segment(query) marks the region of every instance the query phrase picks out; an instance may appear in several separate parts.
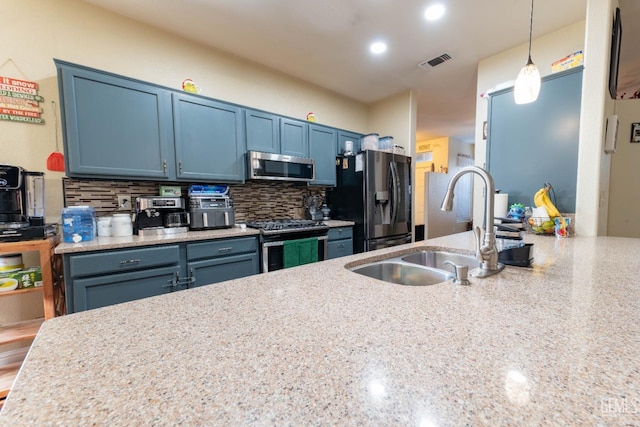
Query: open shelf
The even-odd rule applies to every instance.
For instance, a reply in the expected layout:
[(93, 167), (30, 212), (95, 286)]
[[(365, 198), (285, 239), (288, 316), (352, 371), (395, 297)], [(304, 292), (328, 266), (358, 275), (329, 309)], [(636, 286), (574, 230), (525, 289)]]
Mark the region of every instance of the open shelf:
[(29, 349), (29, 346), (20, 348), (0, 353), (0, 399), (6, 397), (9, 391), (25, 357)]
[[(0, 243), (0, 253), (11, 253), (38, 252), (39, 264), (42, 274), (42, 286), (31, 288), (0, 292), (0, 298), (6, 296), (18, 296), (38, 292), (42, 294), (44, 317), (40, 318), (9, 323), (0, 324), (0, 407), (2, 407), (16, 376), (17, 375), (29, 349), (32, 341), (36, 336), (43, 322), (63, 313), (64, 305), (59, 312), (56, 305), (56, 296), (61, 294), (63, 302), (64, 294), (58, 259), (54, 257), (53, 252), (59, 238), (55, 236), (47, 239)], [(2, 351), (5, 344), (10, 344), (10, 350)], [(3, 316), (2, 321), (15, 320), (19, 319), (7, 319)], [(22, 341), (24, 344), (14, 344)], [(20, 303), (18, 298), (15, 303)], [(23, 345), (17, 349), (17, 345)]]
[(43, 290), (43, 287), (39, 286), (40, 287), (35, 287), (23, 289), (18, 289), (10, 291), (4, 291), (0, 292), (0, 297), (14, 295), (29, 293), (41, 291)]
[(0, 344), (6, 344), (35, 338), (44, 320), (43, 317), (31, 320), (23, 321), (4, 325), (0, 327)]

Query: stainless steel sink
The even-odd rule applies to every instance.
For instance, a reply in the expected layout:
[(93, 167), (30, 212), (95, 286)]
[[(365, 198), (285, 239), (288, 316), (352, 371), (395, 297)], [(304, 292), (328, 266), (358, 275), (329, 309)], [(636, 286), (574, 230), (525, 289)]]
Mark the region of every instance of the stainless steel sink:
[[(424, 250), (424, 251), (380, 261), (365, 265), (351, 268), (351, 271), (376, 279), (397, 284), (413, 286), (424, 286), (444, 282), (456, 278), (456, 269), (451, 263), (460, 266), (467, 266), (469, 270), (479, 267), (479, 263), (475, 256), (436, 250)], [(464, 276), (457, 279), (465, 279), (466, 284), (470, 284), (466, 279), (466, 270)]]
[(408, 264), (398, 260), (390, 260), (386, 261), (381, 261), (359, 267), (354, 268), (350, 271), (376, 279), (397, 284), (413, 286), (420, 286), (431, 285), (449, 280), (454, 278), (454, 274), (448, 271), (422, 267), (417, 265)]
[(433, 268), (442, 269), (449, 271), (454, 271), (453, 265), (445, 264), (446, 260), (458, 265), (466, 265), (471, 270), (479, 266), (479, 262), (474, 256), (442, 251), (429, 251), (423, 251), (401, 257), (401, 261)]

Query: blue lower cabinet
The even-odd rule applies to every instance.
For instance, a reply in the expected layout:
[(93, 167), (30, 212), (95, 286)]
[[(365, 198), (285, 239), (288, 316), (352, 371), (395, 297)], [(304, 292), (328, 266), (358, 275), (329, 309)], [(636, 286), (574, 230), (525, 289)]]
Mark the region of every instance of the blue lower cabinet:
[(327, 259), (331, 259), (354, 254), (353, 253), (353, 227), (341, 227), (337, 228), (331, 228), (328, 233), (328, 241), (327, 245), (328, 249), (328, 254)]
[(256, 237), (247, 238), (222, 239), (210, 241), (187, 244), (187, 269), (192, 286), (200, 286), (248, 276), (259, 273), (258, 241)]
[(188, 265), (189, 274), (192, 279), (192, 286), (200, 286), (207, 285), (248, 276), (259, 273), (259, 258), (257, 253), (252, 253), (199, 261), (189, 262)]
[(73, 311), (77, 312), (163, 294), (170, 292), (176, 287), (179, 276), (179, 266), (174, 266), (140, 271), (73, 280)]
[(258, 237), (218, 239), (199, 242), (168, 245), (155, 245), (132, 249), (106, 250), (86, 253), (64, 254), (65, 295), (68, 313), (72, 313), (158, 295), (166, 293), (243, 277), (259, 273)]

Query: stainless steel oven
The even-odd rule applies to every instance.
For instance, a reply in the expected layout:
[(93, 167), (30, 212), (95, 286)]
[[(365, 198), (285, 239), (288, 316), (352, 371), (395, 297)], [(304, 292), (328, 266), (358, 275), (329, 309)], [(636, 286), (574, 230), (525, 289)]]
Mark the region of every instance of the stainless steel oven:
[(327, 259), (328, 247), (328, 227), (321, 222), (310, 220), (285, 219), (283, 220), (258, 221), (246, 223), (248, 227), (260, 229), (260, 241), (261, 273), (278, 270), (284, 268), (284, 245), (285, 241), (315, 237), (318, 241), (318, 261)]

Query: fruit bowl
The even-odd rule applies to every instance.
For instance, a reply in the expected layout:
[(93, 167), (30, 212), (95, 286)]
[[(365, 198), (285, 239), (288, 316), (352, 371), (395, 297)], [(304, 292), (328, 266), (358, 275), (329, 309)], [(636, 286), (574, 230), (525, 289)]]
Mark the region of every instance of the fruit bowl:
[(545, 218), (531, 217), (527, 217), (524, 222), (527, 230), (527, 232), (540, 235), (551, 235), (551, 236), (555, 234), (555, 222), (551, 219)]

